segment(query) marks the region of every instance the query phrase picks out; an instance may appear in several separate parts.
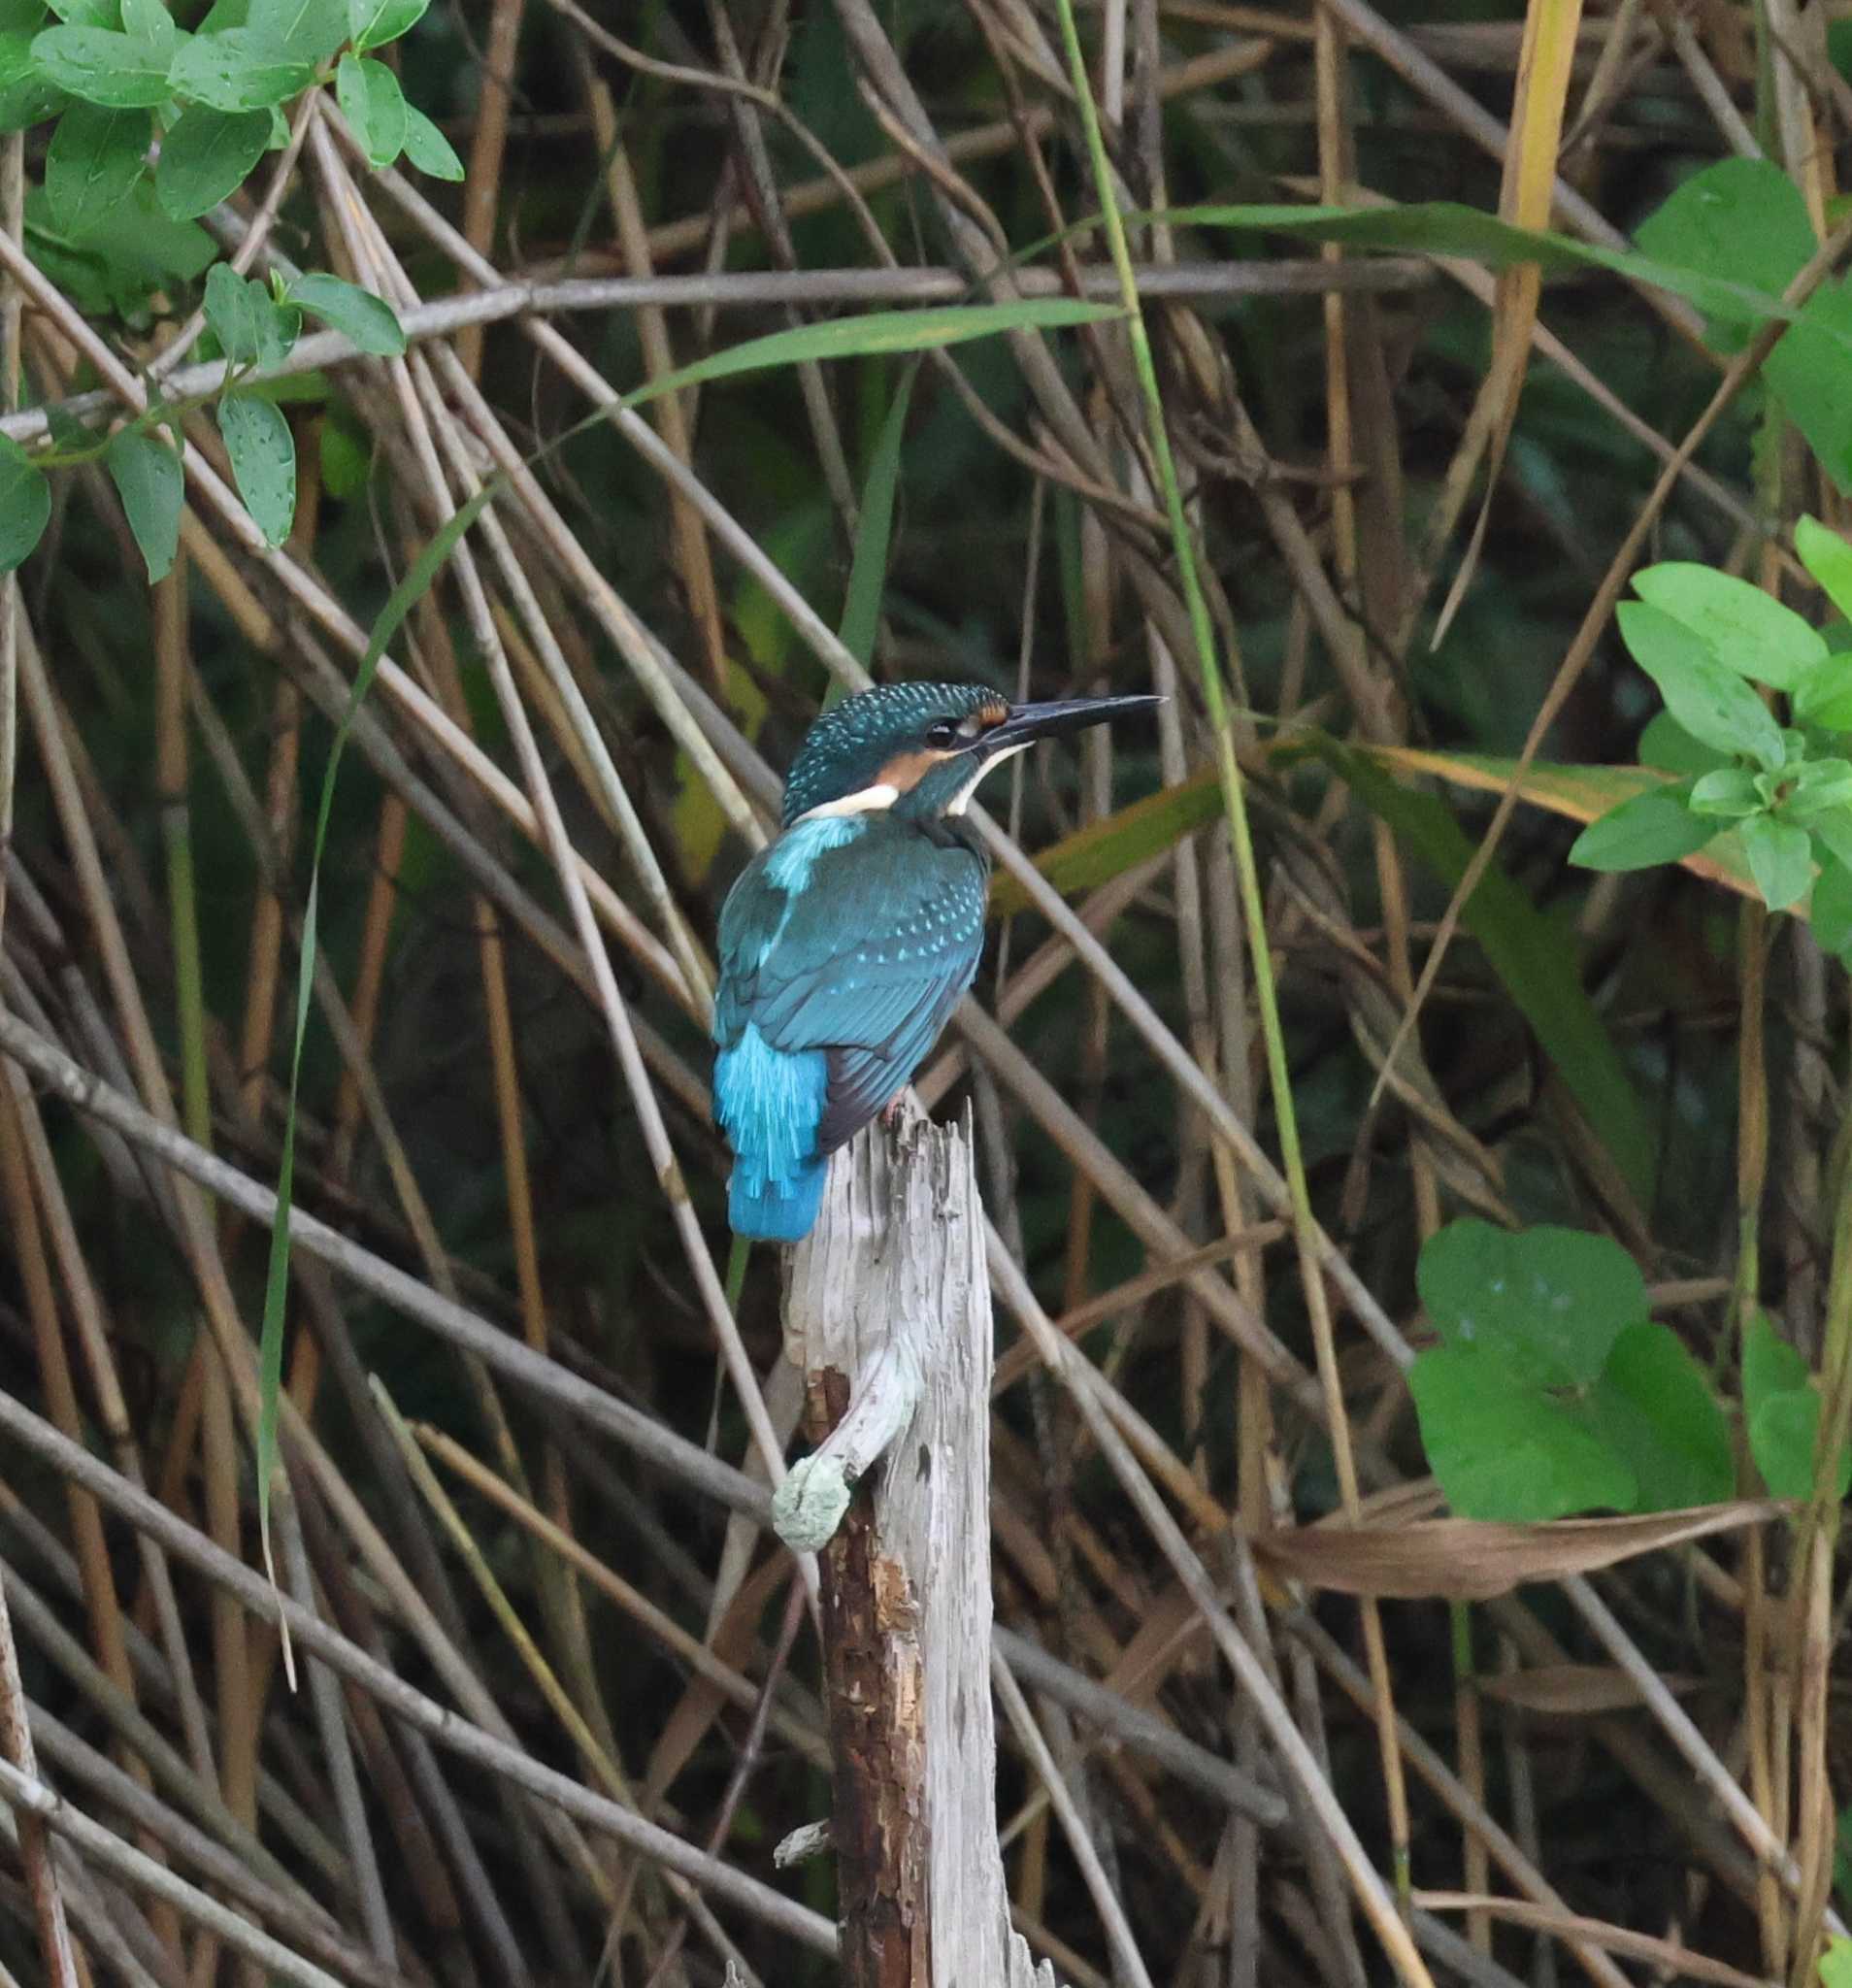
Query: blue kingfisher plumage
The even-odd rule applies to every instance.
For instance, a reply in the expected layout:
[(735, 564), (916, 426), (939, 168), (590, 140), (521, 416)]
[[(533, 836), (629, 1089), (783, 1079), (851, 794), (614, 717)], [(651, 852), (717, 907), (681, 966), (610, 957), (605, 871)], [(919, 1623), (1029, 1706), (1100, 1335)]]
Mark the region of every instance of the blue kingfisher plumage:
[(781, 833), (740, 876), (721, 910), (715, 1016), (714, 1112), (736, 1155), (729, 1195), (730, 1224), (739, 1236), (794, 1242), (810, 1231), (819, 1208), (829, 1155), (896, 1097), (919, 1066), (978, 969), (984, 934), (989, 861), (965, 813), (982, 775), (1040, 738), (1065, 734), (1162, 701), (1140, 695), (1011, 705), (984, 685), (904, 683), (847, 697), (811, 725), (785, 782)]

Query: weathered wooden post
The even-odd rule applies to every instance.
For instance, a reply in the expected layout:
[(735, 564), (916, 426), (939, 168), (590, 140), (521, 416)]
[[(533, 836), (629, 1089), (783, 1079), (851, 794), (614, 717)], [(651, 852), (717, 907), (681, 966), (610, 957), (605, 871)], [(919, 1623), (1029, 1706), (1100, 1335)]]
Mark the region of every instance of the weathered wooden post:
[(787, 1543), (821, 1554), (824, 1649), (834, 1768), (833, 1849), (838, 1857), (843, 1977), (849, 1988), (1053, 1988), (1054, 1975), (1010, 1929), (996, 1818), (990, 1674), (992, 1612), (988, 1503), (992, 1313), (970, 1124), (935, 1127), (908, 1097), (893, 1127), (869, 1125), (834, 1164), (817, 1224), (791, 1258), (785, 1303), (785, 1353), (805, 1374), (808, 1431), (817, 1447), (792, 1470), (775, 1502), (775, 1523)]

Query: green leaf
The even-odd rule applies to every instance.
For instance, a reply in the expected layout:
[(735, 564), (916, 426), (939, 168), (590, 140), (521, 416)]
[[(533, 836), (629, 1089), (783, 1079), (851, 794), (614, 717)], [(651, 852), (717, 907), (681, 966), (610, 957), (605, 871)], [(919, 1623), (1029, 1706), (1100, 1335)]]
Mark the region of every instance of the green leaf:
[(1819, 1972), (1822, 1988), (1852, 1988), (1852, 1939), (1835, 1937), (1829, 1939), (1827, 1947), (1819, 1962)]
[(393, 309), (375, 294), (324, 273), (311, 273), (296, 280), (289, 287), (288, 298), (305, 312), (347, 337), (359, 350), (381, 356), (398, 356), (406, 350), (406, 337)]
[(1814, 882), (1809, 918), (1816, 941), (1827, 953), (1843, 959), (1852, 947), (1852, 871), (1821, 843), (1815, 852), (1822, 858), (1820, 872)]
[(1632, 583), (1642, 599), (1695, 632), (1723, 663), (1742, 676), (1782, 690), (1793, 690), (1827, 655), (1826, 646), (1820, 634), (1801, 616), (1763, 589), (1706, 565), (1669, 561), (1637, 572)]
[(1852, 763), (1842, 758), (1830, 757), (1803, 761), (1794, 769), (1794, 781), (1780, 809), (1783, 819), (1806, 822), (1823, 813), (1852, 809)]
[[(1636, 230), (1635, 240), (1644, 254), (1779, 296), (1817, 247), (1802, 195), (1787, 174), (1766, 160), (1732, 159), (1704, 168), (1688, 179)], [(1704, 306), (1713, 315), (1708, 335), (1724, 350), (1739, 349), (1764, 313), (1733, 308), (1727, 299), (1711, 298)]]
[(71, 95), (88, 103), (115, 108), (153, 108), (168, 99), (169, 50), (158, 44), (111, 30), (85, 26), (60, 25), (43, 30), (32, 42), (32, 55), (45, 77)]
[(1767, 1311), (1758, 1310), (1744, 1339), (1742, 1357), (1742, 1385), (1745, 1409), (1750, 1415), (1772, 1394), (1792, 1391), (1808, 1385), (1810, 1375), (1804, 1359), (1794, 1345), (1780, 1336)]
[(1577, 1404), (1559, 1402), (1514, 1378), (1496, 1351), (1478, 1345), (1449, 1345), (1418, 1354), (1407, 1375), (1428, 1460), (1453, 1510), (1462, 1517), (1518, 1523), (1541, 1522), (1595, 1508), (1633, 1509), (1638, 1483), (1628, 1460), (1613, 1451)]
[(45, 178), (46, 198), (54, 221), (67, 239), (78, 243), (92, 235), (128, 197), (143, 173), (151, 128), (147, 111), (109, 109), (86, 101), (73, 104), (59, 119), (48, 150)]
[(430, 0), (347, 0), (347, 23), (349, 36), (356, 50), (363, 53), (390, 43), (406, 33), (426, 12)]
[(128, 199), (114, 209), (82, 244), (68, 243), (54, 224), (41, 188), (27, 193), (27, 225), (34, 235), (34, 255), (46, 272), (86, 312), (118, 315), (140, 323), (151, 293), (197, 279), (216, 254), (215, 244), (196, 224), (171, 221), (159, 209), (149, 177), (138, 180)]
[[(1748, 1418), (1748, 1435), (1752, 1456), (1772, 1496), (1805, 1502), (1812, 1497), (1815, 1448), (1818, 1443), (1820, 1398), (1817, 1387), (1810, 1382), (1801, 1389), (1769, 1395)], [(1841, 1450), (1835, 1471), (1837, 1496), (1843, 1498), (1852, 1486), (1852, 1446)]]
[(1744, 769), (1733, 766), (1716, 770), (1700, 778), (1691, 788), (1686, 804), (1693, 814), (1707, 817), (1736, 819), (1764, 811), (1766, 804), (1755, 778)]
[(228, 113), (269, 108), (294, 97), (314, 80), (314, 65), (281, 49), (256, 30), (233, 28), (210, 35), (196, 35), (174, 59), (167, 81), (174, 94)]
[(185, 110), (164, 138), (155, 175), (155, 190), (164, 212), (177, 220), (190, 220), (211, 211), (239, 187), (269, 147), (271, 113), (262, 109), (233, 114), (197, 103)]
[(138, 546), (145, 559), (150, 582), (163, 579), (171, 570), (178, 546), (183, 496), (183, 470), (175, 452), (152, 435), (125, 427), (112, 439), (105, 459)]
[(248, 509), (270, 546), (280, 546), (287, 537), (293, 520), (296, 496), (295, 446), (288, 421), (280, 409), (267, 400), (243, 394), (225, 397), (218, 405), (217, 417), (237, 486)]
[(1852, 336), (1852, 283), (1839, 279), (1821, 285), (1764, 362), (1763, 375), (1823, 466), (1842, 491), (1852, 490), (1852, 397), (1843, 390), (1846, 364), (1845, 341)]
[(298, 959), (298, 981), (287, 1097), (283, 1121), (259, 1351), (260, 1409), (256, 1446), (256, 1470), (260, 1529), (267, 1564), (270, 1558), (269, 1520), (270, 1486), (278, 1465), (278, 1426), (290, 1248), (294, 1153), (301, 1059), (316, 963), (318, 886), (336, 781), (347, 740), (385, 650), (410, 611), (429, 590), (441, 566), (501, 484), (499, 477), (485, 483), (435, 535), (388, 599), (375, 622), (324, 768), (317, 810)]
[(153, 44), (171, 54), (180, 37), (180, 31), (162, 0), (121, 0), (121, 23), (124, 31), (132, 37)]
[(396, 76), (384, 63), (347, 53), (342, 57), (337, 73), (337, 96), (340, 109), (372, 165), (381, 170), (393, 164), (404, 147), (406, 132), (406, 106)]
[(1852, 731), (1852, 652), (1832, 648), (1797, 687), (1792, 700), (1793, 713), (1798, 723), (1830, 732)]
[(371, 475), (373, 460), (370, 439), (338, 408), (323, 424), (320, 438), (319, 466), (323, 487), (329, 497), (343, 502), (363, 491)]
[(1691, 812), (1685, 794), (1675, 789), (1657, 789), (1627, 799), (1585, 828), (1569, 850), (1570, 862), (1599, 872), (1627, 872), (1675, 862), (1704, 846), (1718, 833), (1715, 820)]
[(1417, 1263), (1417, 1284), (1423, 1305), (1443, 1342), (1492, 1352), (1525, 1382), (1548, 1387), (1587, 1385), (1599, 1376), (1622, 1329), (1647, 1318), (1645, 1284), (1633, 1258), (1610, 1237), (1547, 1225), (1513, 1233), (1470, 1216), (1445, 1225), (1424, 1244)]
[(43, 472), (13, 439), (0, 435), (0, 576), (17, 568), (36, 547), (50, 519), (50, 488)]
[(0, 34), (22, 32), (30, 34), (35, 33), (45, 24), (45, 17), (48, 10), (44, 0), (0, 0)]
[(1700, 775), (1733, 763), (1733, 758), (1692, 737), (1668, 712), (1661, 710), (1644, 726), (1636, 751), (1639, 765), (1679, 776)]
[[(1774, 1496), (1803, 1499), (1810, 1497), (1819, 1410), (1819, 1390), (1800, 1351), (1779, 1335), (1768, 1313), (1759, 1311), (1745, 1336), (1741, 1378), (1744, 1415), (1756, 1466)], [(1852, 1468), (1852, 1453), (1840, 1459), (1841, 1475)]]
[(916, 367), (904, 370), (872, 455), (862, 499), (840, 634), (844, 646), (866, 667), (871, 664), (888, 561), (902, 445)]
[(1795, 525), (1795, 546), (1803, 565), (1842, 616), (1852, 617), (1852, 547), (1841, 535), (1809, 515), (1802, 515)]
[(33, 54), (35, 31), (27, 29), (0, 32), (0, 134), (22, 130), (47, 119), (68, 101), (67, 93), (48, 77)]
[(205, 288), (205, 309), (209, 324), (228, 363), (233, 367), (280, 365), (293, 344), (299, 325), (299, 314), (292, 308), (280, 307), (265, 282), (242, 278), (226, 263), (217, 263), (208, 273)]
[(113, 31), (121, 27), (121, 15), (118, 0), (50, 0), (50, 10), (62, 22)]
[(1770, 911), (1785, 910), (1806, 896), (1812, 881), (1811, 845), (1806, 830), (1765, 813), (1752, 815), (1738, 825), (1737, 832), (1758, 890)]
[(410, 164), (421, 173), (444, 182), (460, 182), (466, 177), (463, 163), (440, 128), (425, 115), (408, 102), (406, 106), (405, 154)]
[(1068, 298), (1022, 299), (1002, 305), (954, 306), (869, 313), (765, 335), (723, 349), (646, 382), (624, 395), (621, 404), (630, 409), (692, 384), (798, 363), (938, 348), (1013, 330), (1058, 328), (1119, 318), (1123, 314), (1119, 307)]
[(1672, 715), (1690, 735), (1727, 754), (1750, 753), (1766, 767), (1780, 768), (1785, 756), (1780, 727), (1769, 710), (1741, 678), (1721, 662), (1709, 645), (1682, 622), (1645, 602), (1625, 602), (1617, 610), (1616, 620), (1630, 652), (1660, 689)]
[(348, 29), (345, 0), (251, 0), (243, 22), (254, 36), (280, 53), (315, 65), (327, 59), (347, 41)]
[(1651, 1512), (1723, 1502), (1733, 1496), (1735, 1475), (1728, 1424), (1702, 1372), (1676, 1334), (1661, 1323), (1647, 1321), (1629, 1326), (1619, 1335), (1589, 1403), (1593, 1424), (1615, 1453), (1627, 1457), (1639, 1485), (1635, 1509)]

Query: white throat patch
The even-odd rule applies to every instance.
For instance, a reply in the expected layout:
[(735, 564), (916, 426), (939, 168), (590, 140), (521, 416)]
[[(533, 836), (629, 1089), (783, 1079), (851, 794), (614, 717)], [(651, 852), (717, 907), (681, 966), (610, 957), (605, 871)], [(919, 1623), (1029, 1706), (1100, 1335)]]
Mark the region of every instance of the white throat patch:
[(791, 826), (832, 816), (837, 817), (889, 810), (899, 797), (899, 788), (886, 782), (877, 782), (873, 785), (806, 811)]
[(961, 816), (967, 812), (968, 806), (977, 786), (986, 775), (1026, 748), (1033, 741), (1025, 740), (1018, 744), (1005, 747), (983, 760), (972, 777), (958, 791), (945, 809), (948, 815)]

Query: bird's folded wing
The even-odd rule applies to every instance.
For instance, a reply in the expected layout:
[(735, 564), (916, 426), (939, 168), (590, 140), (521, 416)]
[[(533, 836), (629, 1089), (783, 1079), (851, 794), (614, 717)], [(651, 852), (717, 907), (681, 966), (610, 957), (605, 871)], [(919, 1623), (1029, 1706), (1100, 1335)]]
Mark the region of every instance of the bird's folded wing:
[(738, 977), (742, 1012), (779, 1050), (823, 1049), (829, 1052), (830, 1090), (817, 1136), (819, 1150), (834, 1150), (886, 1104), (910, 1077), (976, 973), (983, 943), (986, 874), (980, 859), (963, 847), (939, 845), (921, 835), (876, 831), (864, 840), (818, 856), (804, 890), (780, 908), (756, 965)]

